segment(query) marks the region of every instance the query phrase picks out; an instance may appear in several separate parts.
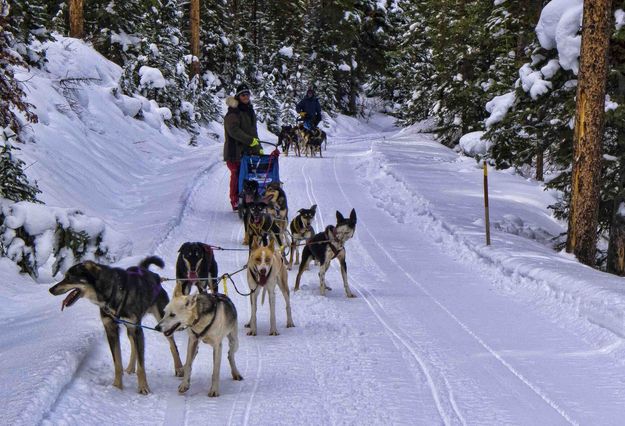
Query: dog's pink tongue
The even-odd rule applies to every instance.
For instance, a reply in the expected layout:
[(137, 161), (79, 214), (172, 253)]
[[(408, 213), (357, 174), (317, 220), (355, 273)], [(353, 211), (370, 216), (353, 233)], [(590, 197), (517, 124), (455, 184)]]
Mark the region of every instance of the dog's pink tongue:
[(259, 283), (262, 287), (263, 286), (266, 284), (268, 277), (269, 276), (265, 273), (267, 272), (260, 272), (259, 275)]
[(197, 280), (198, 278), (198, 274), (194, 271), (190, 271), (188, 274), (188, 279), (191, 280)]
[(70, 306), (73, 304), (75, 296), (79, 293), (79, 289), (74, 289), (69, 293), (67, 297), (63, 300), (61, 310), (63, 311), (65, 307)]

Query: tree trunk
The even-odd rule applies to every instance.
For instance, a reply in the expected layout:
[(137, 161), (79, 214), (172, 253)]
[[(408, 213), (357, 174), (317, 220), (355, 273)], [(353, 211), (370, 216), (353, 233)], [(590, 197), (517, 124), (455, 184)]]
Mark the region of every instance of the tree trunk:
[(84, 7), (83, 0), (69, 0), (69, 9), (70, 31), (70, 37), (78, 38), (82, 38), (84, 35), (84, 16), (83, 11)]
[(544, 179), (544, 150), (539, 146), (536, 151), (536, 173), (535, 177), (537, 181), (543, 181)]
[(571, 189), (571, 201), (567, 245), (567, 252), (572, 252), (583, 263), (591, 266), (595, 265), (601, 164), (602, 142), (604, 119), (605, 93), (607, 73), (607, 56), (611, 24), (611, 0), (584, 1), (583, 12), (582, 39), (580, 59), (580, 67), (576, 100), (576, 110), (574, 140), (574, 152)]
[(607, 272), (622, 276), (625, 276), (625, 194), (622, 189), (614, 201), (612, 220), (610, 227), (610, 234), (607, 258)]
[(190, 24), (191, 46), (191, 53), (194, 57), (191, 67), (192, 76), (200, 74), (200, 64), (199, 60), (200, 56), (200, 0), (190, 0)]

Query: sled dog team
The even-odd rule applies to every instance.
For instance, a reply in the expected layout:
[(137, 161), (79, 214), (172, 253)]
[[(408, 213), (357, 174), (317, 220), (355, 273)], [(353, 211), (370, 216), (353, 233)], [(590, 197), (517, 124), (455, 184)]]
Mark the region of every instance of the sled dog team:
[[(168, 340), (174, 364), (175, 375), (183, 379), (177, 390), (182, 394), (189, 389), (192, 367), (200, 341), (213, 346), (213, 369), (209, 397), (219, 396), (219, 380), (223, 341), (226, 336), (229, 342), (228, 359), (233, 380), (244, 380), (235, 363), (235, 354), (238, 348), (238, 324), (236, 307), (226, 295), (219, 293), (218, 268), (211, 246), (198, 242), (186, 242), (179, 248), (176, 266), (176, 283), (171, 301), (161, 285), (161, 277), (148, 269), (152, 264), (164, 268), (164, 262), (157, 256), (147, 257), (136, 266), (125, 269), (103, 265), (90, 261), (81, 262), (69, 268), (61, 281), (49, 289), (54, 296), (69, 293), (62, 302), (62, 310), (84, 297), (99, 306), (101, 318), (112, 355), (115, 375), (113, 385), (121, 389), (123, 371), (119, 333), (119, 324), (125, 324), (132, 352), (125, 373), (137, 374), (139, 394), (150, 393), (145, 371), (145, 341), (141, 322), (146, 313), (152, 314), (158, 322), (155, 330), (163, 333)], [(345, 248), (345, 244), (354, 234), (357, 214), (353, 208), (348, 218), (336, 211), (337, 224), (328, 226), (323, 232), (315, 234), (311, 225), (317, 209), (315, 205), (308, 209), (300, 209), (288, 228), (291, 239), (290, 259), (287, 263), (282, 247), (287, 239), (287, 217), (286, 196), (279, 186), (267, 189), (263, 198), (249, 197), (243, 206), (245, 230), (244, 244), (249, 244), (249, 255), (246, 268), (251, 308), (250, 320), (245, 326), (250, 336), (256, 336), (258, 331), (256, 318), (259, 293), (269, 298), (270, 318), (269, 335), (278, 335), (275, 310), (275, 287), (279, 288), (286, 302), (286, 327), (294, 327), (291, 310), (287, 270), (293, 266), (293, 251), (296, 255), (295, 264), (299, 262), (298, 245), (304, 245), (294, 288), (298, 291), (302, 274), (313, 260), (319, 264), (320, 294), (325, 295), (326, 288), (325, 275), (333, 258), (339, 260), (346, 297), (355, 297), (348, 286)], [(188, 334), (186, 361), (182, 364), (172, 333), (186, 329)]]

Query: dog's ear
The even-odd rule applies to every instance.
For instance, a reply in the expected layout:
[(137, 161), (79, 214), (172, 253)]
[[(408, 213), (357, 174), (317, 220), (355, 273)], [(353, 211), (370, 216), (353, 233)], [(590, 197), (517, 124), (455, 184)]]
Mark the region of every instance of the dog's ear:
[(182, 290), (182, 286), (177, 282), (175, 286), (173, 294), (173, 298), (180, 297), (184, 295)]
[(95, 277), (98, 277), (100, 273), (101, 269), (100, 265), (90, 260), (88, 260), (82, 263), (87, 272)]
[(187, 248), (189, 244), (189, 242), (186, 242), (182, 244), (179, 249), (178, 252), (180, 252)]
[(341, 214), (337, 209), (336, 214), (337, 223), (339, 223), (345, 220), (342, 214)]
[(192, 310), (194, 310), (196, 307), (197, 303), (198, 293), (196, 293), (191, 296), (188, 296), (186, 301), (185, 306), (186, 307)]
[(350, 213), (349, 220), (350, 225), (354, 226), (355, 225), (356, 225), (357, 220), (356, 213), (354, 208), (353, 207)]
[(317, 205), (315, 204), (309, 209), (313, 211), (314, 214), (316, 211)]

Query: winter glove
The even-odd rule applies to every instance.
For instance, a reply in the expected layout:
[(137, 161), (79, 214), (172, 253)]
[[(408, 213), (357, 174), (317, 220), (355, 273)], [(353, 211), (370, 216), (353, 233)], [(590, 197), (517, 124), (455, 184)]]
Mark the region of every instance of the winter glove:
[(257, 138), (253, 138), (252, 143), (251, 141), (250, 147), (254, 147), (259, 145), (259, 139)]
[(303, 111), (299, 113), (300, 117), (303, 118), (308, 114), (304, 111)]
[(259, 151), (259, 155), (264, 155), (264, 150), (261, 148)]

